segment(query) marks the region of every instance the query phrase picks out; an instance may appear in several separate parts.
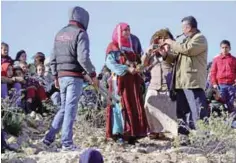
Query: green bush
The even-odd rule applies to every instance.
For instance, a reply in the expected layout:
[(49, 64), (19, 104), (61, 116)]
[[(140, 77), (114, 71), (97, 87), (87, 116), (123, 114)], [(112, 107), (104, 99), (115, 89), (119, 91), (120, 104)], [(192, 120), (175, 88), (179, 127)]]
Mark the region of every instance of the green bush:
[(17, 136), (20, 134), (21, 130), (21, 125), (24, 118), (24, 114), (22, 109), (18, 107), (17, 106), (16, 101), (20, 98), (22, 99), (23, 97), (19, 97), (16, 93), (15, 89), (13, 89), (9, 91), (9, 93), (11, 96), (4, 99), (1, 99), (1, 116), (2, 126), (5, 130), (7, 132), (12, 135)]
[(97, 128), (104, 128), (105, 126), (105, 109), (103, 108), (101, 109), (80, 109), (78, 112), (78, 116), (79, 116), (78, 118), (80, 122), (84, 123), (88, 123), (89, 126)]
[[(226, 154), (230, 151), (235, 151), (236, 153), (236, 130), (231, 127), (234, 117), (226, 112), (221, 111), (221, 116), (217, 116), (216, 114), (212, 113), (212, 114), (208, 119), (202, 120), (198, 120), (196, 126), (196, 130), (191, 130), (189, 135), (188, 138), (190, 142), (190, 146), (188, 144), (189, 152), (192, 150), (199, 151), (203, 154), (210, 160), (215, 159), (216, 156), (220, 156), (221, 154), (225, 155)], [(181, 142), (179, 137), (175, 140), (175, 143)], [(227, 156), (227, 158), (231, 157), (231, 159), (235, 159), (234, 156), (230, 155), (232, 156)], [(177, 148), (180, 147), (178, 143)]]
[(21, 128), (22, 130), (21, 126), (23, 119), (23, 114), (22, 116), (19, 114), (15, 114), (12, 112), (6, 113), (6, 116), (4, 118), (3, 120), (2, 118), (2, 123), (6, 132), (10, 134), (15, 136), (19, 136), (21, 132)]

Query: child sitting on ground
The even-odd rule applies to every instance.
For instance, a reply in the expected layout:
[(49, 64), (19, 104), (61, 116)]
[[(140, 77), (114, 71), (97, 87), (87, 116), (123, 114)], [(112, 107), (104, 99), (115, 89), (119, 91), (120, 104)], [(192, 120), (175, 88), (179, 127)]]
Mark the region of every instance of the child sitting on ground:
[[(24, 62), (20, 62), (20, 67), (16, 67), (15, 70), (15, 75), (18, 76), (22, 76), (24, 77), (26, 82), (22, 85), (22, 88), (26, 89), (26, 114), (30, 113), (32, 111), (36, 111), (41, 114), (43, 114), (44, 110), (42, 103), (43, 101), (47, 101), (47, 97), (44, 89), (39, 83), (37, 80), (27, 75), (28, 70), (27, 68), (27, 64)], [(37, 108), (39, 109), (36, 109)]]
[[(8, 62), (4, 63), (2, 63), (1, 68), (1, 98), (5, 99), (6, 98), (9, 96), (12, 101), (13, 99), (14, 105), (15, 103), (17, 107), (22, 107), (21, 98), (21, 83), (25, 82), (24, 81), (24, 78), (20, 77), (13, 77), (13, 66)], [(9, 92), (13, 87), (16, 90), (11, 93)]]
[(216, 89), (212, 87), (211, 87), (206, 90), (206, 95), (208, 103), (209, 108), (211, 113), (215, 113), (218, 115), (216, 116), (221, 116), (221, 112), (223, 111), (227, 111), (227, 106), (222, 98), (221, 98), (219, 90)]
[(36, 75), (35, 77), (37, 81), (38, 79), (39, 84), (43, 87), (46, 93), (48, 98), (52, 98), (51, 99), (54, 105), (60, 105), (60, 94), (59, 89), (55, 88), (55, 86), (54, 82), (49, 74), (47, 75), (45, 75), (45, 66), (42, 64), (38, 64), (36, 67)]

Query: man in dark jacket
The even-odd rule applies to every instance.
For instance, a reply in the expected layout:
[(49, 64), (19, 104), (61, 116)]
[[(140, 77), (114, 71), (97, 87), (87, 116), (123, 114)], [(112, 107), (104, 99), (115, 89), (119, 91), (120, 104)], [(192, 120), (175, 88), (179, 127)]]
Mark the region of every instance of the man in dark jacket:
[(73, 124), (77, 113), (78, 101), (80, 96), (82, 92), (83, 76), (87, 73), (91, 78), (94, 85), (97, 86), (98, 80), (97, 82), (95, 68), (91, 62), (89, 55), (89, 40), (88, 35), (86, 31), (88, 27), (89, 17), (89, 13), (84, 9), (80, 7), (74, 7), (71, 12), (69, 24), (58, 32), (55, 38), (54, 47), (53, 52), (50, 59), (50, 63), (52, 74), (55, 78), (55, 86), (60, 88), (61, 98), (61, 108), (56, 115), (53, 120), (51, 128), (44, 139), (43, 143), (49, 145), (55, 140), (55, 135), (60, 129), (62, 126), (62, 150), (76, 150), (77, 148), (73, 143), (72, 136), (73, 138)]

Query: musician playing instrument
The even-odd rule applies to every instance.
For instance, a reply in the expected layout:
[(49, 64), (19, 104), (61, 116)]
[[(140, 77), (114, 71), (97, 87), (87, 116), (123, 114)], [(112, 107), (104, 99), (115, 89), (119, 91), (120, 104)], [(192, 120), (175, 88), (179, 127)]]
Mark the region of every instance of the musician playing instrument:
[(151, 71), (151, 80), (147, 92), (145, 100), (145, 109), (150, 131), (148, 135), (150, 139), (167, 139), (164, 133), (167, 131), (172, 133), (175, 136), (177, 136), (177, 128), (178, 128), (176, 115), (176, 111), (175, 102), (171, 101), (169, 97), (170, 82), (172, 74), (172, 69), (173, 65), (163, 60), (162, 55), (161, 57), (160, 51), (163, 50), (169, 53), (169, 46), (166, 44), (164, 45), (162, 40), (170, 38), (170, 39), (174, 39), (172, 35), (168, 29), (162, 29), (154, 33), (151, 39), (150, 44), (151, 44), (144, 55), (142, 57), (142, 64), (146, 67)]

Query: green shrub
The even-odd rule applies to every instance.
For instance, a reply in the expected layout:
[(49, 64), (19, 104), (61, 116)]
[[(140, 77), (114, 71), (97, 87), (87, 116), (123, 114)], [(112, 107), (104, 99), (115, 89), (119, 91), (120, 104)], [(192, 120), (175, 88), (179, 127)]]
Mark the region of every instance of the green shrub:
[[(226, 154), (230, 151), (235, 151), (236, 153), (236, 130), (231, 127), (234, 117), (226, 112), (222, 112), (220, 117), (213, 113), (212, 114), (208, 119), (202, 120), (198, 120), (196, 126), (196, 130), (191, 130), (189, 135), (188, 138), (190, 141), (190, 145), (188, 145), (189, 151), (194, 150), (201, 151), (201, 153), (205, 155), (209, 160), (214, 160), (216, 156), (220, 156), (221, 154), (225, 155)], [(178, 149), (180, 147), (178, 143), (180, 142), (180, 138), (178, 136), (174, 142)], [(234, 156), (230, 155), (232, 156), (227, 156), (226, 158), (236, 159), (231, 157), (235, 157)]]

